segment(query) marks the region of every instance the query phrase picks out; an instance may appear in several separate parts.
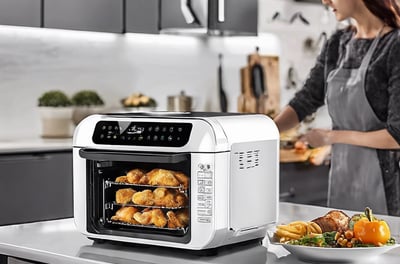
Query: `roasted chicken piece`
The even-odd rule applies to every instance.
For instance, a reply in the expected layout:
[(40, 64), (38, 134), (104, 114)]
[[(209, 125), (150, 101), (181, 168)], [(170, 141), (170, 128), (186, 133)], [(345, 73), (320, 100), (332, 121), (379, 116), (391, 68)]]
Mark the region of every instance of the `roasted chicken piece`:
[(149, 172), (145, 175), (147, 176), (149, 181), (148, 181), (150, 185), (159, 186), (178, 186), (181, 184), (180, 183), (176, 178), (173, 172), (169, 170), (161, 169), (154, 169)]
[(137, 208), (133, 207), (121, 207), (116, 213), (115, 215), (111, 217), (111, 220), (115, 221), (119, 221), (132, 224), (137, 224), (137, 222), (134, 218), (134, 214), (138, 212), (139, 211)]
[(180, 228), (185, 227), (188, 225), (189, 221), (189, 214), (187, 209), (183, 209), (175, 212), (171, 211), (169, 211), (165, 214), (167, 214), (168, 222), (168, 228)]
[(160, 188), (156, 188), (153, 192), (154, 196), (154, 204), (158, 206), (173, 207), (178, 207), (183, 206), (187, 204), (187, 199), (186, 195), (175, 190), (168, 189), (163, 187), (158, 187)]
[(350, 227), (348, 227), (350, 219), (351, 218), (342, 211), (338, 210), (332, 210), (328, 212), (328, 213), (321, 217), (317, 218), (311, 221), (316, 223), (321, 227), (323, 234), (324, 232), (337, 231), (345, 231)]
[(132, 201), (132, 197), (135, 192), (136, 194), (136, 191), (131, 188), (123, 188), (125, 189), (120, 189), (116, 191), (116, 202), (120, 204), (124, 204), (128, 203)]
[(154, 195), (152, 191), (147, 189), (146, 190), (142, 190), (144, 191), (134, 193), (132, 197), (132, 202), (138, 205), (141, 205), (150, 206), (154, 205)]
[(146, 225), (154, 225), (161, 228), (166, 226), (167, 223), (167, 219), (161, 209), (146, 209), (142, 211), (144, 212), (138, 212), (134, 214), (134, 218), (139, 224)]
[(145, 174), (145, 171), (144, 171), (140, 169), (133, 169), (129, 171), (126, 176), (129, 183), (134, 184), (139, 184), (141, 179)]
[(122, 176), (118, 176), (115, 180), (115, 182), (122, 183), (128, 183), (128, 180), (126, 175)]
[(185, 173), (179, 172), (175, 172), (174, 175), (179, 182), (183, 185), (184, 189), (187, 189), (189, 185), (189, 179), (190, 181), (189, 177), (184, 174)]

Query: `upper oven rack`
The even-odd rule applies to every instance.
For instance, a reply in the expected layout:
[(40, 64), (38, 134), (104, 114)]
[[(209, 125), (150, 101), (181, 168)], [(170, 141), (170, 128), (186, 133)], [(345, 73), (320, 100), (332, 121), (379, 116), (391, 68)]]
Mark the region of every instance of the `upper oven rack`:
[(178, 186), (165, 186), (157, 185), (139, 184), (125, 183), (121, 182), (117, 182), (109, 180), (105, 180), (104, 183), (104, 188), (106, 189), (112, 187), (113, 185), (120, 186), (128, 186), (142, 188), (152, 188), (152, 189), (156, 188), (160, 188), (175, 189), (180, 191), (186, 193), (187, 190), (185, 188), (182, 184)]

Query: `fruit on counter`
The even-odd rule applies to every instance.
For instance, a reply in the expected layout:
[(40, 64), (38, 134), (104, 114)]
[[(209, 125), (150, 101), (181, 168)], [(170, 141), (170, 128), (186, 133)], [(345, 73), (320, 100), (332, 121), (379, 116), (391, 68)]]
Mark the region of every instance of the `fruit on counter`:
[(121, 100), (122, 105), (125, 107), (153, 107), (157, 106), (157, 105), (156, 101), (152, 98), (148, 96), (144, 95), (140, 93), (135, 93)]
[(368, 244), (372, 244), (378, 246), (384, 245), (389, 240), (391, 235), (390, 230), (388, 225), (385, 221), (377, 219), (373, 216), (371, 209), (367, 207), (365, 210), (364, 216), (360, 217), (360, 219), (354, 223), (354, 236), (363, 243)]
[(308, 146), (305, 142), (298, 140), (294, 143), (294, 148), (297, 153), (303, 153), (308, 150)]

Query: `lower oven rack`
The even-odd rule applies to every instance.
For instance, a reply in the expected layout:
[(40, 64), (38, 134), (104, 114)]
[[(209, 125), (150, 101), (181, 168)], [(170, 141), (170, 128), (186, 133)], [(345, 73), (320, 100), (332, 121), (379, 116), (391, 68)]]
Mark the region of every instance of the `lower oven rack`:
[(165, 227), (160, 227), (152, 225), (148, 225), (134, 224), (118, 221), (114, 221), (109, 219), (106, 219), (106, 223), (112, 225), (116, 226), (120, 226), (137, 229), (159, 232), (167, 233), (177, 235), (184, 235), (188, 232), (189, 228), (188, 226), (184, 227), (173, 228)]

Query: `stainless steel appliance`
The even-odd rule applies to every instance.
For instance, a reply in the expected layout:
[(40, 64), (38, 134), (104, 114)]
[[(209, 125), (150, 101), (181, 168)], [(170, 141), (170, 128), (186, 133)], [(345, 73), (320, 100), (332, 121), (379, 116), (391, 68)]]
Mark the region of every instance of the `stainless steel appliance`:
[[(276, 223), (278, 214), (279, 134), (274, 122), (264, 115), (255, 114), (201, 113), (151, 113), (140, 113), (93, 115), (83, 120), (76, 129), (73, 141), (74, 205), (74, 217), (77, 228), (89, 238), (172, 247), (196, 250), (213, 248), (245, 241), (263, 238), (269, 225)], [(129, 197), (125, 200), (120, 198), (124, 192)]]

